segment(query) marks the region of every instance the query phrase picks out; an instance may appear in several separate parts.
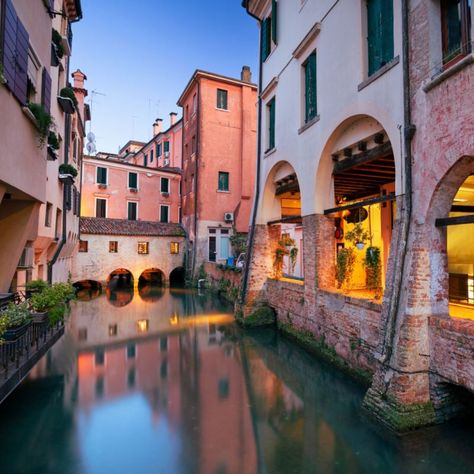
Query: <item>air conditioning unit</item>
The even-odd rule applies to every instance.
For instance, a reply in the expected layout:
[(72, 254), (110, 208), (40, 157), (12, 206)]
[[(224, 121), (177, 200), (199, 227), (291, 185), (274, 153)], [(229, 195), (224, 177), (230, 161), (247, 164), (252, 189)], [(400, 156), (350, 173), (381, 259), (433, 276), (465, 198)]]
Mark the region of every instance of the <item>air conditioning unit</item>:
[(164, 166), (169, 166), (170, 162), (169, 158), (165, 158), (164, 161)]
[(168, 152), (167, 150), (165, 153), (164, 151), (164, 156), (165, 158), (169, 158), (170, 154), (169, 150)]
[(226, 223), (230, 223), (234, 221), (234, 213), (230, 212), (226, 212), (224, 215), (224, 220)]

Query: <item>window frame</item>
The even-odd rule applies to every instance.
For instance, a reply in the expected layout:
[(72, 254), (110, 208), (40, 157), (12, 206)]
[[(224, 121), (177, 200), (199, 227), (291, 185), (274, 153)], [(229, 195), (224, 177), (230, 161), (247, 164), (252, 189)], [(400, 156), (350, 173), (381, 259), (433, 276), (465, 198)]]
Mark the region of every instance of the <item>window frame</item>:
[(170, 242), (170, 254), (175, 255), (179, 254), (179, 246), (180, 248), (179, 242)]
[[(218, 184), (217, 191), (220, 192), (230, 192), (230, 173), (226, 171), (218, 171)], [(227, 186), (226, 189), (222, 188), (221, 187), (221, 176), (224, 177), (226, 177), (227, 182)]]
[[(164, 177), (160, 177), (160, 192), (162, 195), (165, 194), (170, 194), (170, 178)], [(165, 192), (163, 189), (163, 183), (166, 182), (167, 184), (167, 189)]]
[[(303, 74), (304, 95), (303, 99), (304, 107), (304, 124), (307, 124), (314, 120), (318, 115), (317, 80), (317, 57), (316, 50), (313, 50), (307, 57), (302, 64)], [(309, 114), (308, 99), (308, 68), (312, 59), (313, 57), (314, 59), (314, 110), (313, 114)]]
[[(108, 216), (108, 199), (101, 197), (95, 197), (95, 217), (98, 218), (107, 218)], [(97, 216), (97, 203), (100, 199), (100, 201), (105, 201), (105, 215), (104, 217), (100, 216)]]
[(109, 253), (118, 253), (118, 241), (109, 241)]
[[(128, 189), (134, 189), (138, 190), (139, 188), (139, 173), (130, 171), (128, 173), (128, 180), (127, 178), (128, 184)], [(136, 177), (136, 187), (134, 187), (130, 186), (130, 176), (134, 174)]]
[(216, 108), (219, 110), (229, 111), (228, 104), (228, 99), (229, 95), (228, 90), (219, 88), (217, 88), (216, 95)]
[[(138, 220), (139, 212), (139, 205), (138, 201), (131, 200), (127, 200), (127, 220), (137, 221)], [(135, 219), (130, 219), (130, 204), (135, 204)]]
[[(170, 221), (170, 206), (165, 204), (160, 204), (160, 209), (159, 222), (162, 223), (169, 223)], [(167, 210), (167, 220), (165, 221), (162, 220), (162, 211), (165, 207)]]
[[(96, 177), (96, 182), (95, 184), (108, 186), (108, 176), (109, 178), (108, 168), (103, 166), (97, 165), (96, 168), (96, 174), (95, 179)], [(99, 181), (99, 169), (105, 170), (105, 183)]]
[(276, 145), (276, 97), (275, 95), (270, 99), (266, 102), (267, 120), (267, 146), (266, 153), (271, 151), (275, 149)]
[(88, 241), (86, 240), (79, 239), (78, 245), (79, 244), (78, 248), (78, 252), (81, 253), (88, 253)]
[(147, 241), (139, 241), (141, 242), (137, 242), (137, 254), (142, 255), (148, 255), (149, 253), (149, 242)]

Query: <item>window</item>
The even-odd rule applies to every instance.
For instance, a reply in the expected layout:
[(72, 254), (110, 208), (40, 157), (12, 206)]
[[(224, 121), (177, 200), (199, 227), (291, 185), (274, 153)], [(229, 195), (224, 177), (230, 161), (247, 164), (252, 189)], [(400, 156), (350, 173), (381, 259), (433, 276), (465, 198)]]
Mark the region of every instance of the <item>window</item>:
[(168, 349), (168, 338), (167, 336), (163, 336), (161, 337), (160, 338), (160, 352), (166, 352)]
[(146, 153), (144, 156), (144, 161), (143, 166), (147, 166), (148, 164), (148, 156)]
[(267, 151), (272, 150), (275, 146), (275, 115), (276, 105), (275, 96), (268, 102), (267, 107), (268, 133), (268, 146)]
[(228, 91), (226, 90), (221, 89), (217, 89), (217, 107), (218, 109), (227, 110), (228, 108)]
[(193, 114), (196, 113), (197, 109), (197, 94), (194, 94), (193, 97)]
[(107, 200), (98, 198), (96, 200), (96, 217), (100, 217), (103, 218), (107, 217)]
[(107, 185), (107, 168), (101, 167), (97, 167), (97, 173), (96, 180), (97, 184), (100, 184)]
[(150, 150), (150, 163), (152, 163), (154, 158), (154, 151), (152, 150)]
[(367, 0), (367, 27), (368, 49), (368, 75), (370, 76), (393, 59), (394, 51), (393, 26), (393, 0)]
[(137, 173), (131, 172), (129, 172), (128, 175), (128, 187), (131, 189), (138, 189), (138, 177)]
[(105, 363), (105, 353), (103, 349), (97, 349), (95, 352), (95, 365), (98, 366), (103, 366)]
[(131, 359), (136, 358), (136, 345), (133, 343), (129, 343), (127, 346), (127, 359)]
[(179, 243), (177, 242), (171, 242), (170, 245), (170, 254), (179, 254)]
[(161, 205), (160, 208), (160, 222), (163, 223), (168, 223), (169, 221), (169, 206), (165, 205)]
[(79, 252), (86, 253), (88, 252), (88, 241), (80, 240), (79, 241)]
[(266, 60), (270, 54), (272, 50), (272, 45), (277, 45), (277, 33), (278, 13), (277, 2), (276, 0), (272, 0), (272, 11), (270, 16), (264, 19), (262, 23), (261, 38), (261, 57), (262, 61)]
[(187, 120), (189, 120), (189, 105), (186, 105), (185, 112), (186, 121)]
[(161, 177), (161, 181), (160, 186), (161, 193), (169, 193), (169, 178), (165, 178)]
[(108, 330), (109, 337), (112, 337), (117, 336), (118, 332), (118, 325), (116, 324), (111, 324), (113, 325), (109, 325)]
[(316, 52), (313, 52), (306, 61), (303, 66), (304, 70), (305, 96), (305, 123), (309, 122), (317, 116), (317, 112), (316, 79)]
[(192, 139), (192, 154), (195, 154), (196, 152), (196, 136), (193, 136)]
[(165, 141), (164, 144), (164, 151), (165, 153), (169, 153), (170, 146), (169, 145), (169, 141)]
[(162, 144), (160, 143), (156, 145), (156, 155), (157, 157), (161, 157), (162, 153)]
[(137, 220), (137, 211), (138, 203), (136, 202), (129, 201), (127, 204), (127, 215), (128, 220)]
[(118, 251), (118, 241), (109, 241), (109, 252), (112, 253), (117, 253)]
[(229, 394), (229, 385), (230, 387), (229, 379), (227, 377), (219, 379), (218, 384), (218, 393), (219, 399), (224, 399), (228, 398)]
[(149, 328), (149, 320), (147, 319), (142, 319), (137, 321), (137, 329), (138, 333), (144, 333), (148, 332)]
[(53, 208), (52, 204), (48, 202), (46, 205), (45, 216), (45, 226), (47, 227), (51, 227), (51, 222), (52, 208)]
[(218, 190), (221, 191), (229, 191), (229, 173), (227, 172), (219, 172), (218, 175)]
[(148, 248), (148, 242), (138, 242), (137, 249), (137, 253), (140, 254), (147, 254), (149, 253)]
[(442, 38), (442, 44), (443, 64), (447, 64), (454, 59), (470, 52), (471, 32), (471, 0), (441, 0), (441, 16)]

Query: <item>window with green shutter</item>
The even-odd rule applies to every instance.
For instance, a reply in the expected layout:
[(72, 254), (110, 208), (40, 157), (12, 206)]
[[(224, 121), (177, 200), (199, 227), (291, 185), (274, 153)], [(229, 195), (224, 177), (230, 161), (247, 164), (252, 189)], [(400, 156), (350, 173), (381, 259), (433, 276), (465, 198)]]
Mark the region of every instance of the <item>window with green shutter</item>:
[(165, 153), (169, 152), (169, 141), (165, 141), (164, 144), (164, 151)]
[(152, 150), (150, 150), (150, 163), (152, 163), (154, 158), (154, 151)]
[(272, 40), (275, 45), (279, 44), (278, 43), (278, 35), (277, 31), (278, 23), (278, 4), (277, 0), (272, 0), (272, 7), (271, 26)]
[(261, 35), (261, 57), (263, 63), (267, 59), (271, 51), (271, 19), (270, 17), (263, 20), (261, 28), (262, 28)]
[(228, 91), (226, 90), (221, 89), (217, 89), (217, 108), (220, 109), (227, 110), (228, 108)]
[(462, 55), (468, 54), (471, 50), (471, 26), (470, 22), (471, 16), (471, 0), (441, 0), (441, 16), (442, 38), (442, 44), (443, 64), (449, 63), (454, 59)]
[(368, 75), (370, 76), (392, 60), (394, 55), (393, 20), (393, 0), (367, 0), (367, 30), (368, 52)]
[(97, 184), (102, 184), (106, 185), (107, 183), (107, 168), (101, 167), (97, 167), (97, 177), (96, 175)]
[(227, 172), (219, 172), (218, 175), (218, 190), (221, 191), (229, 191), (229, 173)]
[(305, 123), (307, 123), (313, 119), (317, 116), (317, 96), (316, 92), (317, 90), (316, 67), (316, 52), (313, 52), (308, 58), (304, 64), (305, 88)]
[(273, 149), (275, 146), (275, 122), (276, 102), (274, 96), (267, 104), (268, 129), (268, 147), (267, 151)]
[(148, 165), (148, 156), (146, 153), (144, 156), (144, 161), (143, 165), (146, 166)]
[(157, 157), (161, 157), (162, 153), (162, 144), (160, 143), (156, 145), (156, 155)]
[(130, 172), (128, 175), (128, 187), (132, 189), (137, 189), (138, 187), (138, 177), (137, 173)]
[(137, 202), (128, 202), (128, 220), (137, 220)]

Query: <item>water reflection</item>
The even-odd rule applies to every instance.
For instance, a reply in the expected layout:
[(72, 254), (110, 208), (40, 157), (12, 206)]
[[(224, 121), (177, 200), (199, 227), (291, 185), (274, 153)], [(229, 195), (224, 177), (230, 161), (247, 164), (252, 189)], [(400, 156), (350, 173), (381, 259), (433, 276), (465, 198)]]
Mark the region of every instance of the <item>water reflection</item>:
[(185, 290), (165, 290), (157, 300), (150, 301), (136, 295), (126, 306), (111, 306), (106, 296), (75, 304), (65, 336), (35, 368), (31, 376), (0, 408), (0, 448), (3, 472), (79, 473), (130, 472), (202, 473), (397, 472), (474, 472), (473, 433), (465, 426), (457, 424), (435, 428), (401, 440), (384, 433), (380, 434), (361, 416), (360, 405), (364, 390), (333, 369), (317, 361), (271, 331), (243, 333), (232, 323), (229, 308), (208, 294), (199, 295)]

